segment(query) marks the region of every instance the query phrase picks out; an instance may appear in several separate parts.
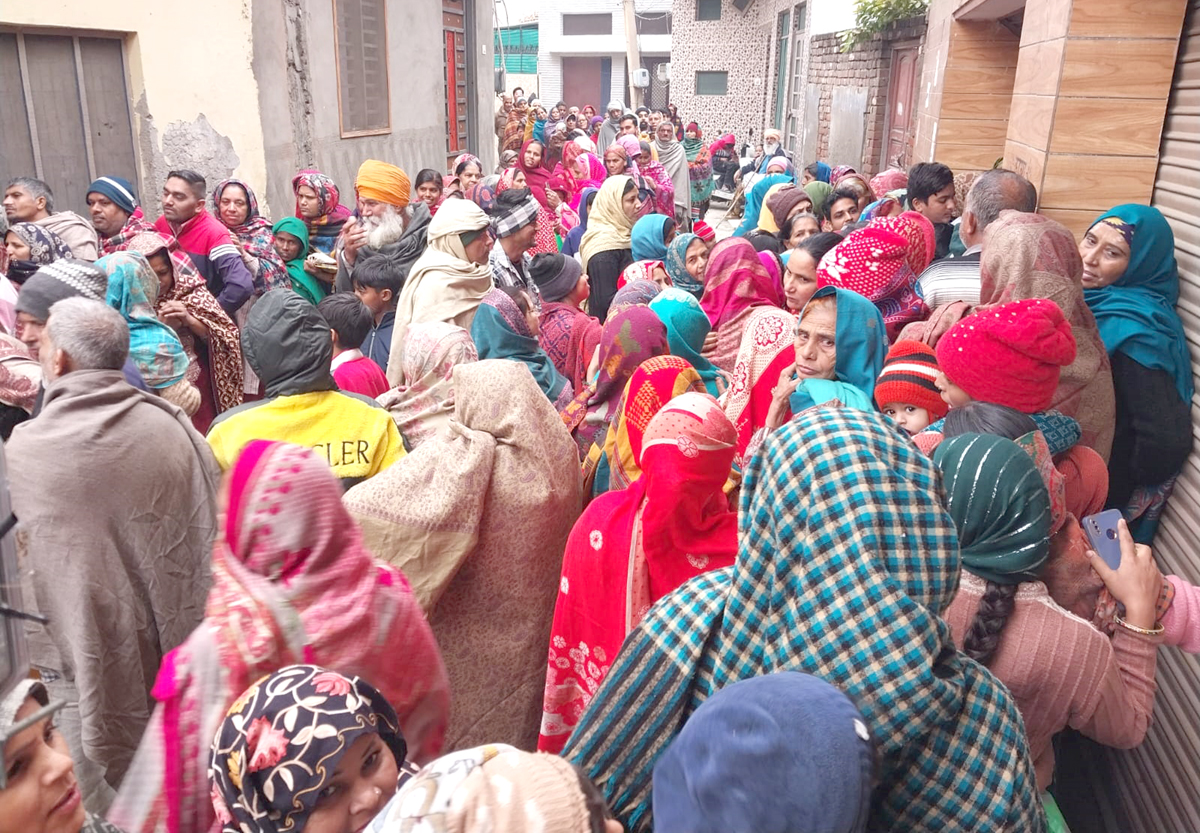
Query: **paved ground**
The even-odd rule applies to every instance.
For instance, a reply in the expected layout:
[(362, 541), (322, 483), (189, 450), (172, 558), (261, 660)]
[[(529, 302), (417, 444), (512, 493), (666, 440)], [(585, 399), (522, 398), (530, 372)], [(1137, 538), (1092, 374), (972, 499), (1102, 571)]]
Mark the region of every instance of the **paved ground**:
[(718, 240), (731, 236), (741, 221), (740, 217), (732, 216), (725, 220), (729, 204), (714, 197), (710, 202), (709, 209), (704, 219), (713, 228)]

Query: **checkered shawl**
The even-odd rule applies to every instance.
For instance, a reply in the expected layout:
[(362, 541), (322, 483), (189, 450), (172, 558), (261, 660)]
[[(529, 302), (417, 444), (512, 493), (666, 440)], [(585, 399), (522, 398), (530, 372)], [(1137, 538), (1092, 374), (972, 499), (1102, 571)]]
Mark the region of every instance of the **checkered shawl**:
[(880, 415), (844, 409), (812, 409), (769, 436), (746, 470), (739, 514), (739, 554), (733, 567), (699, 576), (659, 602), (627, 640), (563, 753), (600, 785), (618, 819), (634, 833), (651, 830), (651, 774), (656, 761), (692, 713), (710, 694), (736, 681), (787, 669), (818, 675), (847, 692), (867, 718), (880, 754), (870, 830), (1043, 831), (1046, 827), (1021, 719), (1011, 696), (985, 668), (955, 651), (949, 627), (939, 617), (956, 592), (960, 571), (955, 525), (942, 507), (941, 475), (926, 457)]
[(538, 219), (539, 203), (531, 196), (499, 216), (494, 217), (491, 222), (492, 230), (496, 237), (503, 238), (510, 236), (523, 227)]

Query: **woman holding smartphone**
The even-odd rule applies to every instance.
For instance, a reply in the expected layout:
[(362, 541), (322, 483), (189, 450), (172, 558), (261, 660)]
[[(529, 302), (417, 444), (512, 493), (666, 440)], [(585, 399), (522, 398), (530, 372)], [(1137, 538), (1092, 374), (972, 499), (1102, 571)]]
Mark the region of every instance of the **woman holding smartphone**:
[(1153, 712), (1157, 647), (1163, 640), (1164, 627), (1157, 622), (1157, 607), (1163, 582), (1149, 547), (1135, 544), (1123, 519), (1116, 528), (1122, 554), (1118, 569), (1111, 569), (1093, 552), (1090, 562), (1114, 598), (1125, 605), (1124, 617), (1116, 616), (1112, 638), (1054, 603), (1039, 576), (1050, 554), (1050, 534), (1063, 502), (1053, 501), (1031, 454), (1015, 441), (994, 435), (965, 434), (944, 440), (934, 453), (934, 462), (942, 469), (948, 510), (957, 527), (963, 568), (958, 593), (944, 615), (962, 652), (988, 667), (1013, 693), (1025, 723), (1039, 788), (1051, 819), (1058, 811), (1045, 791), (1054, 778), (1053, 737), (1067, 726), (1102, 744), (1120, 748), (1136, 747), (1143, 741)]

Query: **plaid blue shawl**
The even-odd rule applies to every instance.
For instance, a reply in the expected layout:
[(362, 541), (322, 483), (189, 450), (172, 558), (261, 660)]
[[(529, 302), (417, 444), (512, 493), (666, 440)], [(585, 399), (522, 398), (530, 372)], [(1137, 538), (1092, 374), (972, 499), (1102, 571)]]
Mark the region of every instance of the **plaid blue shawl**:
[(733, 567), (702, 575), (659, 602), (629, 637), (563, 753), (601, 786), (617, 818), (633, 833), (651, 830), (651, 773), (658, 758), (696, 708), (715, 691), (743, 679), (788, 669), (818, 676), (844, 690), (866, 715), (880, 754), (878, 782), (872, 798), (870, 830), (1041, 831), (1046, 828), (1021, 719), (1013, 700), (988, 670), (956, 652), (949, 627), (939, 617), (956, 592), (960, 571), (955, 526), (943, 508), (940, 473), (928, 458), (879, 414), (843, 409), (820, 409), (804, 413), (768, 437), (747, 470), (741, 494), (738, 562)]

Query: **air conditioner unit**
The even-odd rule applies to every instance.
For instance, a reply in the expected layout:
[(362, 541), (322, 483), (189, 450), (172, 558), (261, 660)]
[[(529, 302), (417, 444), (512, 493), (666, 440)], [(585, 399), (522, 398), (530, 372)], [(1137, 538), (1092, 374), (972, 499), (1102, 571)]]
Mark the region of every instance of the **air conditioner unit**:
[(633, 86), (644, 89), (650, 86), (650, 78), (649, 71), (643, 67), (633, 70), (631, 78)]
[(745, 12), (746, 10), (753, 1), (754, 0), (733, 0), (733, 5), (740, 11)]
[(656, 71), (657, 81), (664, 83), (670, 83), (671, 66), (670, 62), (657, 64)]

